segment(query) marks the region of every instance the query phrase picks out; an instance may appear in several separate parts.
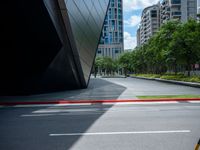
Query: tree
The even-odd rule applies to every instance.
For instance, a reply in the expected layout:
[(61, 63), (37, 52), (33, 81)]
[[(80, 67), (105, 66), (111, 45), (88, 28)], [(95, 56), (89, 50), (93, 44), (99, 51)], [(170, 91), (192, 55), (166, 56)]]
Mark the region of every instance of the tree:
[(191, 66), (191, 65), (196, 63), (199, 59), (200, 51), (200, 30), (199, 23), (198, 23), (194, 20), (190, 20), (187, 22), (179, 27), (173, 35), (173, 40), (170, 44), (170, 48), (171, 47), (177, 51), (175, 53), (177, 58), (176, 58), (180, 63), (184, 64), (186, 69), (188, 72), (188, 76), (190, 76)]
[(174, 47), (172, 48), (171, 46), (169, 49), (169, 44), (173, 39), (173, 35), (177, 30), (180, 26), (180, 22), (179, 22), (175, 20), (171, 20), (173, 21), (169, 21), (163, 25), (161, 27), (159, 31), (155, 36), (155, 41), (153, 45), (154, 45), (154, 47), (156, 55), (156, 63), (158, 67), (159, 65), (159, 72), (165, 72), (166, 70), (166, 68), (167, 66), (169, 70), (170, 66), (176, 72), (177, 65), (176, 60), (173, 54), (175, 54), (174, 51), (175, 53)]
[(95, 59), (94, 68), (94, 76), (96, 77), (97, 72), (100, 71), (100, 75), (101, 75), (101, 71), (103, 68), (103, 57), (98, 57)]
[(121, 64), (121, 65), (124, 70), (125, 77), (126, 76), (128, 75), (126, 74), (132, 70), (132, 64), (131, 59), (132, 61), (131, 56), (131, 52), (126, 52), (122, 54), (119, 58), (119, 64)]
[(112, 58), (108, 57), (104, 57), (103, 60), (103, 64), (105, 71), (106, 74), (109, 75), (111, 74), (114, 69), (114, 66)]

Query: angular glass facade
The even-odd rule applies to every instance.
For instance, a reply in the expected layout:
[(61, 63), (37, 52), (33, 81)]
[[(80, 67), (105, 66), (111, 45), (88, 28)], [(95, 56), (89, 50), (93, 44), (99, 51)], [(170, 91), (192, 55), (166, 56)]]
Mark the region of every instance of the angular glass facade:
[(123, 46), (123, 13), (122, 0), (110, 0), (110, 3), (109, 8), (107, 13), (106, 18), (104, 22), (104, 27), (103, 27), (101, 39), (99, 45), (97, 52), (97, 56), (104, 56), (102, 57), (108, 56), (114, 59), (115, 59), (124, 51)]
[(1, 10), (1, 36), (3, 40), (1, 44), (0, 66), (1, 70), (0, 79), (0, 94), (8, 95), (25, 94), (59, 90), (62, 89), (68, 89), (85, 88), (88, 84), (93, 63), (98, 45), (104, 21), (110, 0), (27, 0), (22, 0), (18, 1), (14, 0), (4, 1)]

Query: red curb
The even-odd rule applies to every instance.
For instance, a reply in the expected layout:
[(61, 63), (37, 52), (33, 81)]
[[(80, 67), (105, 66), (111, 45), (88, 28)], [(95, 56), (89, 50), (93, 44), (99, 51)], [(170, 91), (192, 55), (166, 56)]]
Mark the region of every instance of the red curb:
[(51, 104), (75, 104), (92, 103), (110, 103), (125, 102), (123, 103), (130, 102), (164, 102), (181, 101), (200, 101), (200, 98), (186, 98), (188, 99), (184, 98), (164, 98), (160, 99), (142, 99), (136, 100), (138, 99), (121, 100), (63, 100), (47, 101), (28, 101), (24, 102), (26, 101), (20, 102), (21, 101), (13, 102), (0, 102), (1, 107), (2, 105), (6, 106), (21, 105), (34, 105)]

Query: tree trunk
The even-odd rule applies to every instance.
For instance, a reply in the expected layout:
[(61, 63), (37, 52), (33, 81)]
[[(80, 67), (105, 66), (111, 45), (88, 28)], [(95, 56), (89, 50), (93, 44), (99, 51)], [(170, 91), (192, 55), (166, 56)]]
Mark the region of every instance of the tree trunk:
[(177, 64), (175, 60), (174, 65), (174, 70), (176, 76), (177, 74)]
[(188, 63), (187, 66), (188, 73), (187, 74), (189, 78), (190, 76), (191, 66), (190, 65), (192, 64)]

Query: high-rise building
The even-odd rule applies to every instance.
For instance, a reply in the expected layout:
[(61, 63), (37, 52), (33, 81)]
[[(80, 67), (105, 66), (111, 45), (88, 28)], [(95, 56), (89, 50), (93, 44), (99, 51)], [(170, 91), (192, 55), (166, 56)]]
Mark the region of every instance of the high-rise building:
[(110, 0), (110, 3), (109, 8), (107, 12), (106, 18), (104, 22), (104, 26), (102, 30), (102, 34), (98, 48), (97, 52), (97, 56), (101, 56), (103, 57), (107, 56), (113, 58), (111, 59), (116, 59), (124, 51), (123, 36), (123, 9), (122, 5), (123, 0)]
[(198, 0), (197, 3), (197, 9), (199, 15), (200, 13), (200, 0)]
[(139, 28), (137, 30), (137, 46), (138, 48), (141, 44), (140, 43), (140, 25)]
[(152, 6), (151, 6), (144, 9), (142, 13), (140, 25), (139, 29), (140, 33), (140, 35), (138, 35), (138, 36), (140, 40), (141, 41), (137, 43), (140, 43), (141, 45), (145, 43), (146, 43), (151, 36), (159, 29), (159, 21), (160, 23), (159, 17), (160, 19), (159, 14), (159, 4), (157, 4)]
[(175, 19), (176, 20), (180, 20), (181, 22), (185, 22), (190, 18), (196, 19), (197, 9), (197, 0), (163, 0), (161, 3), (160, 11), (161, 13), (160, 17), (161, 25), (169, 20)]
[[(137, 32), (137, 44), (138, 46), (143, 44), (147, 42), (150, 37), (156, 32), (163, 23), (165, 23), (170, 20), (178, 20), (182, 22), (186, 22), (187, 20), (191, 18), (196, 19), (197, 17), (197, 0), (163, 0), (156, 5), (155, 5), (145, 8), (142, 13), (141, 20), (139, 28)], [(198, 0), (198, 7), (200, 10), (200, 0)], [(140, 31), (140, 35), (139, 33)]]

